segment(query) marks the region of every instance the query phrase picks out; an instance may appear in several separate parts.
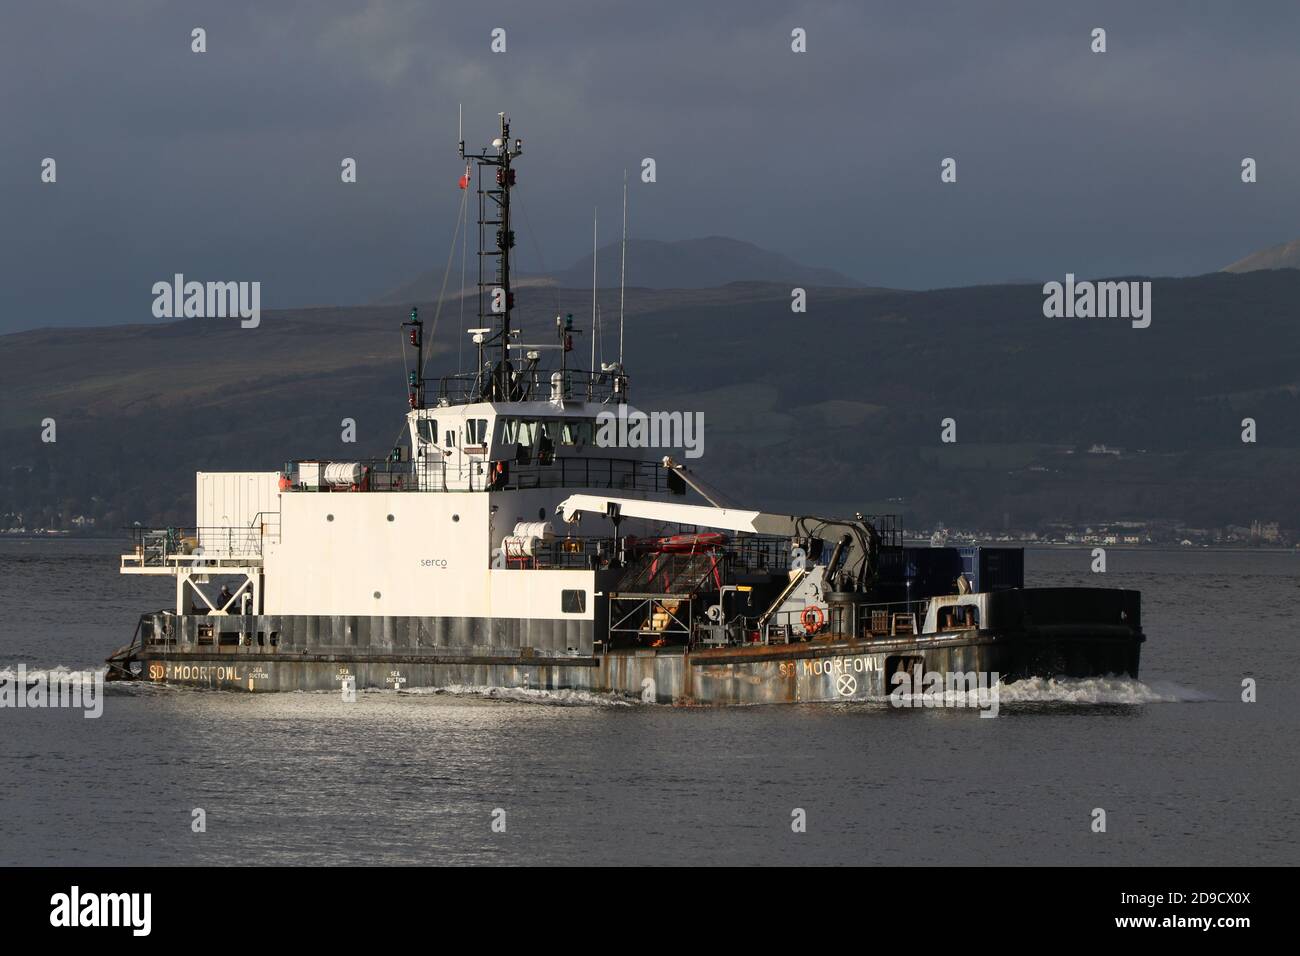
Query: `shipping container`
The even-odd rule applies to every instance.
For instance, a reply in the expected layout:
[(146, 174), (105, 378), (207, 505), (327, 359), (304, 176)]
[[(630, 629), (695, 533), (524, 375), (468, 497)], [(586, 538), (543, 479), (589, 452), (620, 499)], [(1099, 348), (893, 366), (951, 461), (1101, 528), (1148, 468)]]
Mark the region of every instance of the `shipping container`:
[(198, 472), (196, 476), (196, 521), (198, 544), (208, 556), (218, 557), (260, 553), (262, 525), (279, 526), (279, 472)]
[(1023, 548), (973, 546), (960, 548), (962, 572), (970, 583), (973, 591), (978, 592), (998, 591), (1024, 587), (1024, 569)]
[(962, 572), (962, 559), (956, 548), (922, 547), (883, 548), (880, 554), (879, 574), (881, 583), (904, 586), (907, 596), (914, 600), (932, 596), (956, 593), (956, 580)]

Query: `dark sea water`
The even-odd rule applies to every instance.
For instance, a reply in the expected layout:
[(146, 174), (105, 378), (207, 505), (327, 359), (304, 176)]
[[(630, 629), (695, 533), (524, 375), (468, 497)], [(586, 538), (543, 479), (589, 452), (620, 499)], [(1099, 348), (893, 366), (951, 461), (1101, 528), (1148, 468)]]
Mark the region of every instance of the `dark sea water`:
[[(1141, 682), (1112, 680), (1013, 686), (1004, 695), (999, 719), (980, 719), (975, 710), (895, 710), (884, 704), (679, 708), (586, 697), (526, 700), (440, 693), (370, 692), (345, 705), (335, 693), (250, 695), (202, 690), (109, 686), (101, 719), (84, 719), (79, 711), (0, 709), (0, 864), (547, 863), (776, 864), (1293, 864), (1300, 860), (1300, 627), (1300, 557), (1289, 554), (1110, 550), (1106, 576), (1090, 574), (1088, 551), (1029, 551), (1028, 584), (1121, 586), (1142, 589), (1145, 632)], [(117, 576), (116, 542), (0, 540), (0, 669), (99, 666), (106, 654), (129, 639), (139, 613), (171, 604), (171, 581)], [(1241, 681), (1258, 680), (1258, 703), (1241, 703)], [(791, 832), (792, 809), (806, 811), (807, 833)], [(1092, 810), (1107, 813), (1107, 833), (1091, 832)], [(191, 832), (193, 809), (206, 811), (206, 833)], [(491, 832), (495, 808), (505, 810), (506, 833)]]

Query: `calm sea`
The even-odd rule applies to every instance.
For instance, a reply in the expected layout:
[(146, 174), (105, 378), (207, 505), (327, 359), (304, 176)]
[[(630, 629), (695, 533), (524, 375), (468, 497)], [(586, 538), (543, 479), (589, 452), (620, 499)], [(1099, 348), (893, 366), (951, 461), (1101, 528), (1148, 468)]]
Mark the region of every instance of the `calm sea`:
[[(1005, 693), (999, 719), (980, 719), (974, 710), (895, 710), (883, 704), (682, 709), (588, 697), (371, 692), (346, 705), (334, 693), (265, 695), (134, 686), (108, 688), (103, 717), (89, 720), (76, 711), (0, 709), (0, 864), (546, 863), (1163, 864), (1293, 864), (1299, 860), (1300, 636), (1296, 627), (1300, 556), (1274, 553), (1110, 551), (1105, 578), (1090, 573), (1088, 551), (1029, 551), (1028, 584), (1121, 586), (1141, 589), (1146, 633), (1141, 679), (1017, 685)], [(91, 668), (130, 637), (139, 613), (171, 604), (171, 582), (118, 576), (115, 542), (0, 540), (0, 669)], [(1240, 701), (1244, 677), (1258, 680), (1258, 703)], [(1107, 832), (1092, 833), (1093, 809), (1105, 809)], [(806, 833), (791, 832), (794, 809), (806, 813)], [(195, 809), (204, 810), (206, 832), (192, 831)], [(497, 809), (504, 810), (505, 833), (490, 827)]]

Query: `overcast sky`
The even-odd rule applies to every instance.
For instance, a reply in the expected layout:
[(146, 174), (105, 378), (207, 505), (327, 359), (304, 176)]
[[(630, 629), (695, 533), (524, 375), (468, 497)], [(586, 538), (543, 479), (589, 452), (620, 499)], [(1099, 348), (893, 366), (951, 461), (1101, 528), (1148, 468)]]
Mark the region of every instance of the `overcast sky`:
[[(563, 268), (589, 249), (592, 207), (600, 206), (603, 239), (617, 235), (622, 171), (629, 170), (631, 235), (655, 240), (730, 235), (880, 285), (916, 288), (1103, 274), (1181, 275), (1212, 271), (1256, 249), (1300, 237), (1300, 4), (1155, 2), (664, 2), (247, 2), (169, 3), (149, 0), (6, 2), (0, 21), (0, 331), (50, 325), (151, 321), (151, 285), (178, 272), (199, 280), (259, 280), (264, 308), (365, 302), (446, 261), (458, 207), (457, 104), (464, 103), (467, 146), (491, 139), (497, 111), (507, 110), (526, 150), (519, 164), (521, 269)], [(1239, 165), (1246, 155), (1259, 161), (1259, 183), (1243, 185)], [(940, 183), (942, 158), (957, 158), (958, 183)], [(358, 160), (358, 183), (339, 181), (344, 156)], [(1106, 28), (1108, 53), (1090, 52), (1092, 28)], [(642, 158), (656, 159), (658, 182), (640, 183)], [(191, 53), (192, 28), (207, 29), (207, 53)], [(39, 182), (44, 157), (57, 160), (57, 183)], [(507, 53), (490, 52), (490, 31), (506, 29)], [(789, 49), (794, 27), (807, 30), (807, 54)]]

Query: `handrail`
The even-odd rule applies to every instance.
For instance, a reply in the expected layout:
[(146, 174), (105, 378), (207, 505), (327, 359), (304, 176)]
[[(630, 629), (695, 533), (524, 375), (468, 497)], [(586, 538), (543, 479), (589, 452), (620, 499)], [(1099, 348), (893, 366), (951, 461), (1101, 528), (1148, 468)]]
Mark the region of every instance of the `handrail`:
[(365, 468), (363, 480), (355, 484), (311, 488), (293, 484), (283, 490), (287, 493), (349, 493), (413, 491), (434, 492), (529, 490), (543, 488), (582, 488), (681, 493), (671, 485), (670, 474), (657, 461), (648, 459), (585, 455), (577, 456), (552, 455), (543, 461), (534, 456), (525, 462), (512, 458), (474, 459), (463, 472), (464, 488), (449, 487), (448, 465), (445, 461), (426, 458), (404, 461), (385, 459), (354, 459), (350, 461)]
[[(854, 603), (856, 622), (855, 633), (846, 636), (857, 638), (868, 636), (880, 637), (885, 635), (876, 634), (870, 627), (870, 611), (884, 611), (892, 627), (892, 614), (912, 614), (916, 621), (918, 634), (925, 620), (929, 599), (868, 603)], [(807, 634), (802, 618), (802, 610), (782, 610), (773, 612), (760, 629), (765, 644), (769, 629), (775, 627), (784, 629), (792, 635), (801, 637)], [(832, 622), (828, 619), (816, 633), (831, 632)]]
[(262, 524), (254, 526), (209, 526), (148, 528), (136, 526), (129, 528), (134, 555), (139, 567), (164, 567), (189, 563), (210, 562), (215, 563), (227, 559), (245, 559), (262, 556), (263, 533)]
[[(565, 398), (598, 403), (622, 402), (626, 400), (627, 376), (621, 372), (595, 371), (571, 368), (563, 369), (518, 369), (514, 374), (515, 401), (532, 401), (551, 399), (552, 375), (561, 375), (561, 386)], [(486, 372), (451, 373), (439, 379), (436, 405), (456, 405), (495, 401), (484, 397), (484, 384), (492, 380), (492, 373)]]

